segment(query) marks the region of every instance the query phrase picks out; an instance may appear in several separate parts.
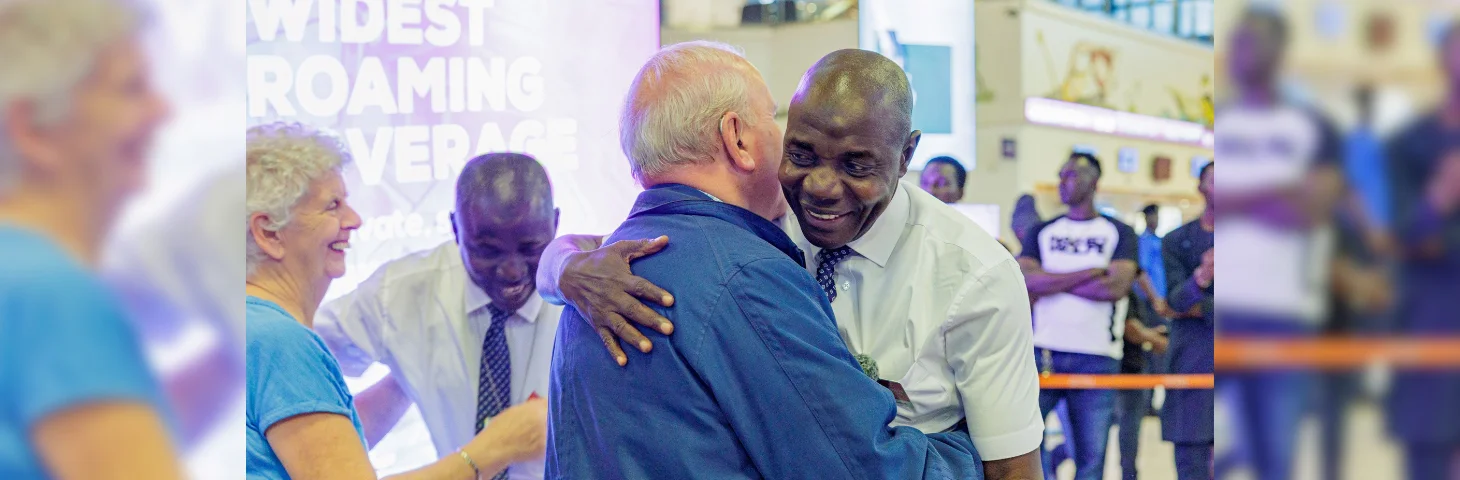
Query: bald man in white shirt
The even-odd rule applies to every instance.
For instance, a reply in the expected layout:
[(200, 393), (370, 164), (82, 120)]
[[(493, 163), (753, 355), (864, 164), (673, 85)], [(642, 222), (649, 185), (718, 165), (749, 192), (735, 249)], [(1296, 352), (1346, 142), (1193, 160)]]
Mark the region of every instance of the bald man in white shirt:
[[(808, 71), (790, 104), (780, 181), (794, 217), (782, 218), (781, 226), (808, 256), (806, 264), (829, 298), (839, 329), (851, 352), (874, 359), (880, 376), (900, 401), (896, 423), (935, 433), (965, 426), (983, 460), (987, 479), (1042, 479), (1038, 448), (1044, 432), (1038, 405), (1038, 378), (1033, 351), (1029, 301), (1020, 269), (1012, 255), (995, 239), (962, 214), (910, 183), (901, 183), (921, 134), (910, 129), (911, 105), (906, 77), (894, 62), (869, 51), (842, 50), (826, 56)], [(631, 274), (627, 261), (655, 252), (670, 240), (628, 241), (598, 248), (599, 237), (569, 236), (556, 242), (546, 253), (538, 284), (546, 299), (570, 301), (598, 327), (607, 347), (622, 365), (628, 361), (615, 336), (648, 353), (648, 340), (624, 318), (667, 334), (673, 327), (638, 298), (664, 305), (673, 302), (668, 293)]]
[[(533, 281), (541, 251), (555, 237), (557, 220), (547, 173), (534, 159), (521, 154), (488, 154), (469, 161), (458, 180), (456, 210), (452, 215), (455, 241), (384, 264), (352, 292), (323, 306), (314, 326), (337, 359), (344, 374), (357, 377), (376, 361), (392, 369), (388, 377), (356, 396), (356, 404), (370, 445), (385, 435), (413, 402), (418, 406), (438, 454), (451, 453), (469, 442), (506, 407), (546, 395), (553, 343), (562, 307), (547, 304), (537, 295)], [(511, 465), (505, 472), (488, 478), (542, 479), (545, 465), (541, 460)], [(534, 432), (545, 438), (546, 424), (533, 426)], [(516, 440), (532, 443), (534, 435), (526, 435)]]

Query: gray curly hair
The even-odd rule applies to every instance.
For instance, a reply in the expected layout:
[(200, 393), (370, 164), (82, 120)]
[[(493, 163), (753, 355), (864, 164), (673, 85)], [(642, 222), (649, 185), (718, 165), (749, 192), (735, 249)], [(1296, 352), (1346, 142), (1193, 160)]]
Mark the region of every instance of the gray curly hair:
[[(105, 48), (138, 33), (146, 20), (146, 13), (131, 2), (120, 0), (0, 0), (0, 69), (0, 112), (19, 102), (35, 102), (38, 115), (30, 121), (45, 123), (59, 122), (70, 107), (72, 92), (90, 74)], [(10, 139), (0, 134), (0, 193), (7, 191), (19, 177), (20, 161)], [(4, 119), (0, 116), (0, 131), (7, 130)]]
[(351, 162), (351, 156), (345, 147), (336, 137), (302, 124), (281, 122), (254, 127), (247, 130), (246, 151), (246, 211), (245, 222), (247, 274), (250, 278), (258, 266), (268, 257), (255, 240), (249, 228), (248, 219), (259, 213), (266, 215), (270, 221), (265, 228), (270, 231), (278, 231), (286, 227), (292, 219), (292, 210), (306, 195), (312, 182), (327, 172), (340, 172), (344, 164)]

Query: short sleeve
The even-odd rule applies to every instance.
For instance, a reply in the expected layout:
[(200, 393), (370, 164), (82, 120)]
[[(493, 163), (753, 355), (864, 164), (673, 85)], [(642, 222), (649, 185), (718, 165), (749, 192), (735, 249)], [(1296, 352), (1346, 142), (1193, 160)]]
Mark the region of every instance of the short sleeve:
[(1019, 257), (1031, 258), (1037, 261), (1042, 261), (1041, 251), (1038, 243), (1041, 231), (1050, 223), (1046, 222), (1040, 222), (1032, 228), (1020, 239), (1021, 245), (1021, 249)]
[(301, 325), (288, 321), (255, 322), (251, 317), (248, 327), (248, 420), (261, 432), (265, 432), (276, 423), (294, 416), (310, 413), (333, 413), (353, 418), (353, 404), (336, 361), (330, 355), (322, 340)]
[(11, 368), (13, 384), (0, 386), (0, 391), (9, 390), (22, 425), (29, 428), (58, 411), (91, 403), (110, 401), (139, 402), (161, 407), (160, 392), (135, 334), (114, 297), (97, 279), (61, 271), (0, 293), (0, 331), (0, 360)]
[(355, 377), (362, 375), (375, 361), (390, 363), (389, 350), (385, 346), (382, 325), (387, 314), (381, 300), (384, 278), (388, 265), (382, 267), (353, 291), (322, 306), (317, 314), (313, 328), (337, 360), (343, 372)]
[(1112, 218), (1111, 220), (1115, 225), (1118, 237), (1114, 254), (1111, 258), (1112, 261), (1119, 260), (1123, 260), (1138, 261), (1139, 255), (1139, 237), (1131, 227)]
[(1030, 306), (1022, 273), (1014, 261), (1006, 259), (965, 284), (954, 299), (940, 334), (930, 335), (906, 381), (909, 389), (920, 389), (913, 377), (918, 369), (950, 376), (961, 402), (972, 441), (984, 460), (1000, 460), (1036, 451), (1043, 437), (1044, 426), (1039, 407), (1039, 382), (1035, 359)]

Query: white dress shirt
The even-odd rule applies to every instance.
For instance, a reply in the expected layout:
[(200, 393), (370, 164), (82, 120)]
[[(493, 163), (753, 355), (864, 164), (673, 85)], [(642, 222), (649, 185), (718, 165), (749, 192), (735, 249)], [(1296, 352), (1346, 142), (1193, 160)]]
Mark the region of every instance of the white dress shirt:
[[(1038, 405), (1038, 376), (1033, 353), (1030, 306), (1021, 271), (1011, 253), (967, 217), (911, 184), (902, 181), (890, 204), (864, 235), (848, 245), (856, 252), (836, 266), (835, 280), (839, 293), (832, 305), (839, 329), (851, 352), (873, 357), (883, 378), (899, 380), (909, 395), (910, 405), (900, 404), (895, 425), (913, 426), (925, 432), (941, 432), (966, 417), (972, 439), (983, 460), (1000, 460), (1032, 452), (1041, 444), (1043, 424)], [(782, 227), (807, 255), (807, 269), (815, 275), (818, 249), (805, 238), (793, 216), (783, 220)]]
[[(387, 365), (420, 411), (439, 456), (451, 453), (474, 439), (482, 342), (491, 321), (489, 296), (469, 280), (455, 241), (386, 263), (354, 291), (325, 305), (316, 318), (315, 328), (339, 361), (345, 375), (358, 376), (375, 361)], [(511, 359), (511, 404), (518, 405), (534, 394), (547, 395), (553, 343), (562, 308), (550, 305), (536, 295), (506, 320), (505, 330)], [(509, 472), (511, 479), (541, 479), (546, 465), (541, 460), (511, 465)]]

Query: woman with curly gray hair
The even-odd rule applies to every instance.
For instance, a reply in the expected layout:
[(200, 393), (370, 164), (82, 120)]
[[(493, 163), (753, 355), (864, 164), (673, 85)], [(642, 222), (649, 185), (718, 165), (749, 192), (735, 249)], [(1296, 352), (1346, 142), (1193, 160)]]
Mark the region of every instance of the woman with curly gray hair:
[[(339, 140), (304, 125), (276, 123), (249, 129), (247, 139), (246, 291), (247, 375), (247, 472), (250, 478), (281, 479), (374, 479), (364, 429), (338, 364), (320, 337), (313, 330), (313, 318), (332, 280), (345, 275), (345, 252), (352, 232), (361, 226), (361, 217), (349, 206), (341, 169), (351, 158)], [(470, 479), (502, 471), (510, 463), (524, 459), (508, 457), (510, 449), (497, 448), (508, 433), (487, 428), (466, 446), (431, 465), (393, 477), (403, 479)]]

